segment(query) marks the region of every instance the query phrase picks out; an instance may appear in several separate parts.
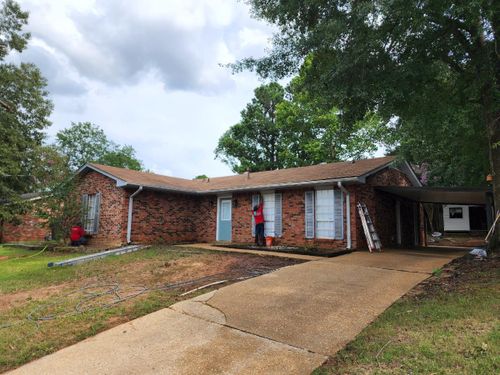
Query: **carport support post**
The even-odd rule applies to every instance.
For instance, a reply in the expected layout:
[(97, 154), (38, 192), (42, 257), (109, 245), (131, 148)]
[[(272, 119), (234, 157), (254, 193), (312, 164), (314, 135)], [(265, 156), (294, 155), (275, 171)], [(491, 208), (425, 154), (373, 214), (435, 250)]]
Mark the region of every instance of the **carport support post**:
[(422, 203), (418, 203), (419, 209), (419, 223), (420, 241), (420, 245), (426, 247), (427, 245), (426, 237), (425, 220), (425, 215), (423, 205)]

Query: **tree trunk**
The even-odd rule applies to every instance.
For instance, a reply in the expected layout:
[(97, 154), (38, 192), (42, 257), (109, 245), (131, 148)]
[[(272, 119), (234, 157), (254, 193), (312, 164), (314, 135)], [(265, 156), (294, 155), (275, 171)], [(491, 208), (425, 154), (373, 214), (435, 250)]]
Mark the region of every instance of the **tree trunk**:
[[(491, 170), (493, 177), (493, 193), (495, 209), (494, 219), (496, 217), (496, 213), (500, 208), (500, 126), (497, 112), (496, 116), (491, 118), (488, 124), (488, 129), (490, 152), (490, 158)], [(500, 245), (500, 223), (497, 223), (494, 236), (490, 241), (490, 248), (498, 249)]]

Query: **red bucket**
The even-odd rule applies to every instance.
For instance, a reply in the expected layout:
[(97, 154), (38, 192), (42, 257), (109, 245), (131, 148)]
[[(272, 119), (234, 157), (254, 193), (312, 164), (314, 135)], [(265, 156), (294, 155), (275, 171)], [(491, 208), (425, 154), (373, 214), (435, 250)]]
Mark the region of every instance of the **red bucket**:
[(271, 247), (273, 244), (273, 240), (274, 238), (270, 236), (268, 236), (264, 239), (266, 240), (266, 245), (267, 247)]

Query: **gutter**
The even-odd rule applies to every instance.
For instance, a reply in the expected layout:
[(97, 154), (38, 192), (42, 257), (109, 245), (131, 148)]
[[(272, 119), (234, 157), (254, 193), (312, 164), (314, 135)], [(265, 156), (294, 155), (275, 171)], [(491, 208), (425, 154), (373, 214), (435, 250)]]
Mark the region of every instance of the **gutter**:
[(134, 197), (140, 193), (143, 189), (143, 188), (142, 184), (129, 198), (128, 216), (127, 227), (127, 236), (126, 238), (127, 244), (130, 244), (131, 242), (132, 219), (133, 207), (133, 201)]
[(119, 187), (138, 187), (142, 186), (147, 189), (166, 192), (182, 193), (186, 194), (201, 195), (227, 193), (251, 191), (269, 189), (291, 188), (298, 187), (305, 187), (325, 185), (330, 185), (341, 182), (348, 183), (362, 183), (361, 179), (357, 177), (348, 177), (344, 178), (340, 178), (323, 180), (316, 180), (288, 183), (269, 184), (235, 188), (228, 188), (209, 190), (199, 190), (185, 189), (172, 187), (139, 185), (135, 184), (126, 184)]
[(346, 211), (347, 221), (346, 219), (347, 226), (347, 230), (346, 228), (347, 234), (347, 249), (351, 249), (352, 248), (351, 229), (351, 225), (350, 204), (350, 194), (348, 190), (343, 186), (341, 181), (340, 180), (337, 184), (343, 193), (345, 193), (346, 197)]

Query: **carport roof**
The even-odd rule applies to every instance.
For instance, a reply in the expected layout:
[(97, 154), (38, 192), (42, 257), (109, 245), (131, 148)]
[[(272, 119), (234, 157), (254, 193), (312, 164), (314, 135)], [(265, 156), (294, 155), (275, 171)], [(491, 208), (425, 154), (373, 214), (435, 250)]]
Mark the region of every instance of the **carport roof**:
[(411, 187), (389, 186), (378, 186), (377, 189), (383, 191), (396, 195), (403, 198), (418, 202), (427, 203), (456, 204), (482, 205), (486, 204), (486, 194), (490, 191), (485, 188), (473, 188), (437, 187)]

